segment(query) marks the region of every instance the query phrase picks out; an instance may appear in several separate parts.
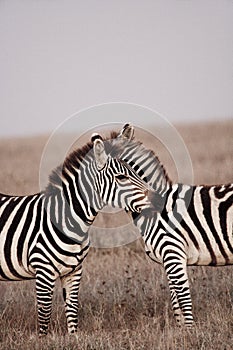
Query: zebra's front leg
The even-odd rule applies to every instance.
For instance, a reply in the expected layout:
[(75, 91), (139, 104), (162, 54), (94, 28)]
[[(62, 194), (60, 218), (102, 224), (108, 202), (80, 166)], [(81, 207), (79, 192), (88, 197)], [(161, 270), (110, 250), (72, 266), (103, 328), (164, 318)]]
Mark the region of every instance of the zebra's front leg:
[(69, 334), (75, 333), (77, 332), (78, 320), (78, 310), (79, 306), (78, 299), (79, 288), (82, 275), (82, 267), (78, 267), (80, 268), (76, 270), (72, 273), (65, 276), (61, 277), (62, 286), (63, 290), (63, 296), (65, 303), (65, 309), (67, 321), (67, 325)]
[(192, 303), (189, 285), (187, 271), (186, 261), (175, 260), (170, 257), (164, 260), (164, 264), (165, 270), (167, 274), (171, 294), (171, 298), (174, 315), (178, 323), (179, 324), (183, 324), (188, 327), (192, 326), (194, 321), (192, 311)]
[(37, 302), (38, 314), (39, 332), (39, 336), (45, 336), (48, 332), (48, 326), (50, 321), (52, 305), (52, 300), (56, 277), (54, 273), (48, 268), (42, 268), (37, 270), (36, 275), (36, 286)]
[(184, 320), (183, 314), (178, 301), (177, 294), (177, 293), (174, 287), (173, 282), (171, 282), (168, 278), (170, 292), (171, 300), (172, 307), (174, 316), (178, 324), (180, 325), (185, 323)]

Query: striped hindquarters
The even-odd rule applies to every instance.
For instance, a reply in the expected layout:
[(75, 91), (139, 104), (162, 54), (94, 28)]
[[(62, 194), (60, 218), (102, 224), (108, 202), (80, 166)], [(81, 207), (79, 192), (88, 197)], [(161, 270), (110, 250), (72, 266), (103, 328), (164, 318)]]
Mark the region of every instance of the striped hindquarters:
[(161, 219), (166, 231), (171, 233), (178, 241), (182, 241), (185, 252), (187, 256), (187, 263), (191, 265), (224, 265), (233, 264), (233, 236), (232, 232), (233, 218), (233, 185), (213, 186), (198, 186), (194, 187), (185, 185), (178, 184), (173, 186), (168, 196), (166, 205), (161, 215)]
[(43, 202), (41, 193), (36, 195), (20, 197), (14, 197), (1, 195), (0, 200), (0, 274), (0, 278), (4, 280), (18, 280), (28, 278), (33, 278), (33, 271), (29, 269), (28, 262), (28, 248), (32, 245), (35, 240), (40, 228), (40, 221), (42, 209), (42, 204)]

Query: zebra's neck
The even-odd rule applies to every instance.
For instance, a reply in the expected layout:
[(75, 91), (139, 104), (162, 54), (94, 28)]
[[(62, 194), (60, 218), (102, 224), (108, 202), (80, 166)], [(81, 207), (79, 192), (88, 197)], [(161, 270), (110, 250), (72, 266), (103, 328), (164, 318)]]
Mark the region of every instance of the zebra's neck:
[(65, 159), (63, 166), (60, 166), (55, 169), (50, 176), (48, 185), (45, 191), (45, 195), (47, 199), (47, 205), (51, 213), (54, 212), (52, 219), (58, 228), (68, 234), (74, 233), (82, 235), (88, 231), (89, 227), (93, 222), (96, 216), (103, 206), (103, 204), (94, 186), (94, 175), (95, 171), (94, 167), (93, 156), (91, 145), (87, 145), (85, 152), (82, 150), (75, 151)]

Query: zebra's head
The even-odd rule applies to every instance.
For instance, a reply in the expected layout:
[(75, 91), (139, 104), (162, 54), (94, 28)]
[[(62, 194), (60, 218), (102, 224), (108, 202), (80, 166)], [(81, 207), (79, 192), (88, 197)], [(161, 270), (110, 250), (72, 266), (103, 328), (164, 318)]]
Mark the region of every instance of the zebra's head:
[[(123, 126), (121, 131), (117, 134), (113, 140), (113, 144), (121, 148), (122, 149), (122, 153), (120, 157), (128, 164), (130, 164), (131, 168), (137, 173), (144, 182), (148, 184), (152, 190), (150, 192), (150, 198), (151, 206), (147, 211), (143, 211), (143, 216), (154, 216), (156, 212), (161, 212), (164, 208), (166, 200), (166, 195), (163, 196), (157, 188), (157, 184), (159, 183), (158, 178), (162, 178), (164, 182), (162, 188), (170, 185), (170, 181), (163, 167), (160, 163), (158, 158), (157, 158), (152, 150), (146, 149), (142, 143), (134, 140), (134, 135), (135, 131), (133, 126), (128, 123)], [(157, 169), (157, 174), (155, 169)]]
[(92, 137), (96, 174), (96, 190), (99, 196), (102, 201), (103, 205), (108, 205), (125, 209), (130, 211), (139, 213), (143, 210), (152, 207), (149, 198), (151, 194), (147, 185), (128, 164), (116, 155), (106, 152), (105, 144), (102, 138), (99, 134), (93, 134)]

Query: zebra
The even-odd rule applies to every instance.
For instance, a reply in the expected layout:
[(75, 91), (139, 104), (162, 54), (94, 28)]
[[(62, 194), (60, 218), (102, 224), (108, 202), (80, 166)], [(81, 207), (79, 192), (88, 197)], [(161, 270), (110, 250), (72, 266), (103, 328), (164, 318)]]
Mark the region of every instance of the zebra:
[(47, 187), (39, 193), (33, 195), (23, 196), (0, 195), (0, 280), (7, 281), (30, 279), (36, 279), (36, 292), (39, 336), (47, 335), (52, 307), (52, 297), (56, 279), (60, 278), (64, 298), (68, 332), (77, 333), (78, 315), (78, 296), (82, 271), (82, 264), (88, 252), (90, 245), (88, 231), (99, 211), (106, 205), (112, 205), (137, 213), (151, 205), (149, 199), (150, 192), (147, 185), (130, 166), (118, 157), (119, 151), (117, 146), (105, 145), (104, 141), (99, 134), (93, 134), (90, 142), (76, 150), (66, 157), (63, 165), (58, 167), (51, 173)]
[(133, 220), (140, 232), (144, 241), (146, 254), (154, 261), (163, 265), (169, 284), (173, 313), (178, 324), (190, 328), (194, 322), (192, 310), (192, 303), (187, 272), (187, 265), (210, 266), (233, 265), (233, 184), (206, 186), (207, 185), (195, 186), (171, 182), (163, 166), (152, 150), (147, 150), (142, 143), (133, 140), (134, 130), (132, 126), (126, 124), (120, 133), (112, 135), (115, 143), (121, 143), (124, 139), (124, 146), (121, 158), (131, 166), (154, 190), (153, 202), (155, 213), (149, 209), (140, 213), (132, 213)]

